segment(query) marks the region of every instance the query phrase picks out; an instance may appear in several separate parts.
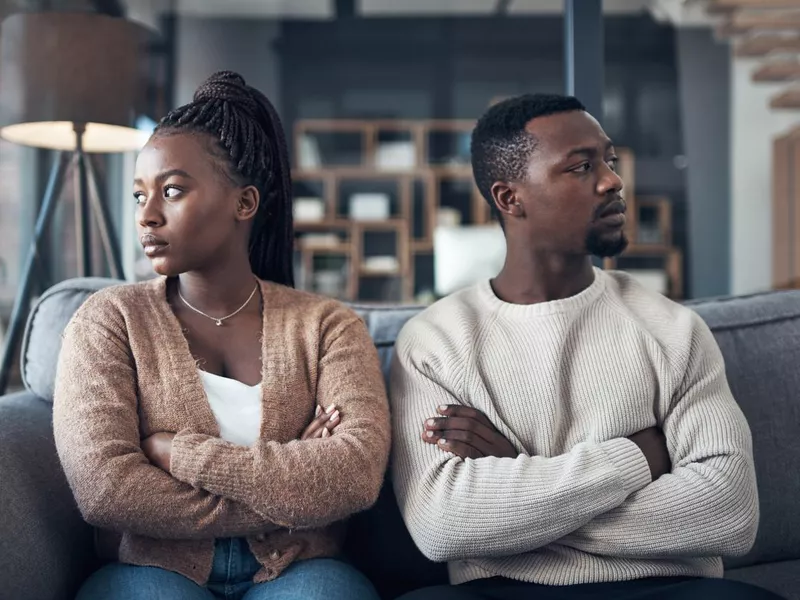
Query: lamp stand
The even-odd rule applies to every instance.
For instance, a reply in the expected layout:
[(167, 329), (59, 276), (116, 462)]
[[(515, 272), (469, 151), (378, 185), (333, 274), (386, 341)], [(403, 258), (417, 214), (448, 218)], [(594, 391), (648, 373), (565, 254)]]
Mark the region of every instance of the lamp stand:
[(51, 170), (42, 204), (36, 220), (33, 235), (23, 269), (0, 360), (0, 396), (6, 393), (19, 340), (24, 328), (30, 303), (30, 295), (41, 242), (49, 227), (58, 198), (62, 195), (65, 174), (68, 168), (77, 168), (76, 227), (78, 250), (78, 271), (80, 277), (92, 277), (91, 228), (93, 213), (96, 221), (112, 277), (120, 280), (124, 275), (116, 234), (105, 204), (100, 196), (100, 187), (97, 182), (97, 176), (90, 159), (84, 151), (83, 140), (86, 125), (78, 123), (73, 126), (76, 134), (76, 150), (72, 152), (59, 152)]

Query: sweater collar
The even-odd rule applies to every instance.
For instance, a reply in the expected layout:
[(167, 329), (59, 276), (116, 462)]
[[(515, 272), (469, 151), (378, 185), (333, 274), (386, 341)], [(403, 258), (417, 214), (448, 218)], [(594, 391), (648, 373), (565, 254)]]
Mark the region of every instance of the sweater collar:
[(524, 319), (561, 313), (577, 312), (587, 307), (601, 296), (606, 287), (607, 274), (602, 270), (594, 267), (594, 279), (591, 285), (579, 293), (569, 297), (562, 299), (532, 304), (516, 304), (505, 302), (496, 296), (489, 279), (481, 281), (477, 286), (477, 290), (482, 302), (488, 305), (499, 314), (512, 319), (516, 318)]

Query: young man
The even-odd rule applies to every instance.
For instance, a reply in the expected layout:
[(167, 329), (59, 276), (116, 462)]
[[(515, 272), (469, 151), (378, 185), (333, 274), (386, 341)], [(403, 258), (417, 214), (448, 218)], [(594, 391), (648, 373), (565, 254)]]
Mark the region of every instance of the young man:
[(398, 338), (390, 382), (395, 444), (393, 475), (399, 506), (417, 546), (433, 561), (448, 561), (452, 586), (413, 592), (407, 600), (598, 598), (650, 600), (672, 598), (777, 598), (769, 592), (723, 579), (722, 556), (746, 554), (755, 540), (759, 514), (749, 428), (728, 387), (722, 356), (709, 329), (695, 313), (643, 288), (626, 274), (593, 269), (589, 255), (614, 256), (626, 248), (624, 199), (613, 145), (600, 126), (574, 97), (529, 94), (494, 105), (479, 121), (472, 135), (472, 164), (478, 188), (499, 214), (507, 241), (507, 259), (500, 275), (442, 300), (408, 323)]

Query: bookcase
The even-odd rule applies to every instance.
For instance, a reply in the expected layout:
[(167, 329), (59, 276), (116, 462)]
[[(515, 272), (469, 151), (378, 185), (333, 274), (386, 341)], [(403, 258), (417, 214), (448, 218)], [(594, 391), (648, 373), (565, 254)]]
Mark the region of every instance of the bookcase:
[[(458, 226), (491, 224), (493, 213), (474, 185), (470, 163), (469, 142), (474, 120), (298, 120), (294, 126), (293, 180), (295, 197), (296, 263), (298, 287), (351, 301), (426, 302), (433, 300), (433, 232), (437, 223)], [(665, 198), (635, 198), (634, 155), (627, 149), (617, 149), (629, 207), (628, 233), (633, 243), (621, 258), (604, 260), (604, 267), (613, 268), (639, 259), (650, 265), (660, 260), (668, 282), (666, 292), (677, 298), (682, 295), (681, 252), (672, 247), (670, 202)]]

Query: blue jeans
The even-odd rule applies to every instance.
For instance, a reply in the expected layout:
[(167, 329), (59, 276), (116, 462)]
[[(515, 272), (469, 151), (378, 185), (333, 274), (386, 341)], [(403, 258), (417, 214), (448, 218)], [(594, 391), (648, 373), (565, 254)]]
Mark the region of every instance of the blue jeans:
[(365, 576), (347, 563), (333, 559), (313, 559), (292, 563), (275, 581), (253, 584), (252, 578), (261, 567), (251, 552), (245, 539), (217, 539), (211, 575), (207, 585), (202, 587), (180, 574), (155, 567), (143, 567), (118, 563), (106, 566), (92, 575), (82, 587), (76, 600), (324, 600), (380, 600), (375, 590)]

